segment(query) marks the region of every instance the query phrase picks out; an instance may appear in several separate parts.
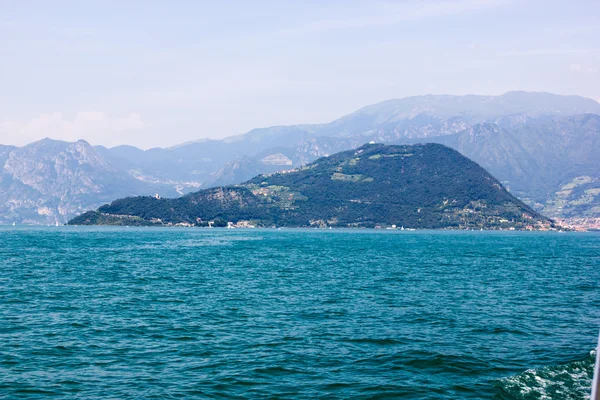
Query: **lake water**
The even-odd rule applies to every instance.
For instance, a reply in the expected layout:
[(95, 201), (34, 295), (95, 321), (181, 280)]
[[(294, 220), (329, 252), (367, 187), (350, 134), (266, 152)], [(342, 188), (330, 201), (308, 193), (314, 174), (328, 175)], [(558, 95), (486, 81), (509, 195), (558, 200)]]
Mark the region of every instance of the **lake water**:
[(600, 318), (600, 234), (487, 232), (252, 230), (128, 228), (4, 228), (0, 229), (0, 398), (313, 398), (500, 399), (584, 399), (588, 395)]

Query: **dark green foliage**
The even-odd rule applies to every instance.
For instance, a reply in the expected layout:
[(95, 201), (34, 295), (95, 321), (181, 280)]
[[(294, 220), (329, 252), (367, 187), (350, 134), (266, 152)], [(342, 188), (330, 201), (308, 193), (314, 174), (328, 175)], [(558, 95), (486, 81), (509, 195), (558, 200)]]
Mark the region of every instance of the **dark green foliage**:
[(208, 189), (176, 199), (157, 199), (149, 197), (125, 198), (104, 206), (98, 210), (100, 215), (133, 216), (156, 223), (175, 223), (184, 222), (196, 224), (199, 217), (202, 221), (230, 221), (253, 220), (265, 225), (296, 226), (356, 226), (367, 227), (396, 225), (417, 228), (493, 228), (523, 227), (547, 221), (505, 190), (500, 183), (482, 168), (456, 151), (437, 143), (411, 146), (366, 145), (356, 150), (347, 151), (323, 158), (296, 171), (256, 177), (241, 185)]
[(215, 219), (213, 226), (216, 227), (225, 227), (228, 225), (228, 221), (222, 218), (219, 218)]
[(151, 221), (135, 216), (115, 215), (105, 214), (95, 211), (89, 211), (69, 221), (69, 225), (104, 225), (127, 226), (147, 226), (160, 225)]

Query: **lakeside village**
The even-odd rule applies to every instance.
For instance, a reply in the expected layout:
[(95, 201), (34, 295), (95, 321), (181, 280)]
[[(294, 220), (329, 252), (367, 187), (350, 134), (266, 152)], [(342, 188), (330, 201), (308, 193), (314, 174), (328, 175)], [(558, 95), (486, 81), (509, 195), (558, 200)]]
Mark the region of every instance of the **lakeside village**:
[[(186, 222), (172, 223), (164, 223), (159, 219), (151, 219), (151, 224), (155, 226), (171, 227), (202, 228), (213, 228), (242, 229), (265, 228), (280, 229), (282, 228), (275, 225), (264, 226), (255, 221), (243, 220), (235, 222), (218, 219), (208, 221), (204, 221), (198, 217), (195, 224)], [(528, 225), (521, 231), (585, 231), (585, 230), (558, 225), (550, 226), (542, 224)], [(311, 221), (310, 225), (303, 228), (324, 229), (330, 229), (337, 228), (350, 229), (354, 228), (358, 229), (365, 228), (360, 226), (332, 226), (325, 221), (321, 220)], [(485, 229), (478, 227), (460, 226), (453, 228), (442, 228), (442, 230), (481, 230), (516, 231), (516, 227), (510, 226), (506, 227), (500, 226)], [(410, 231), (416, 230), (415, 228), (393, 225), (374, 225), (374, 229)], [(504, 219), (499, 222), (509, 224), (509, 220)]]

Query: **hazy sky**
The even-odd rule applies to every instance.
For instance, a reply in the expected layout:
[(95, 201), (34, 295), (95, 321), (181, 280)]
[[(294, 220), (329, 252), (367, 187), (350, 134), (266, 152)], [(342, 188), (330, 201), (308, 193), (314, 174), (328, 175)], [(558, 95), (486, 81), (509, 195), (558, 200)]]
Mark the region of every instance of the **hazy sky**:
[(363, 106), (383, 100), (421, 94), (500, 94), (509, 90), (530, 90), (583, 95), (600, 101), (600, 1), (454, 0), (414, 1), (235, 1), (227, 2), (177, 1), (56, 1), (0, 0), (0, 143), (20, 145), (46, 137), (72, 141), (80, 138), (102, 145), (132, 144), (144, 148), (173, 145), (206, 137), (217, 138), (243, 133), (253, 128), (282, 124), (327, 122)]

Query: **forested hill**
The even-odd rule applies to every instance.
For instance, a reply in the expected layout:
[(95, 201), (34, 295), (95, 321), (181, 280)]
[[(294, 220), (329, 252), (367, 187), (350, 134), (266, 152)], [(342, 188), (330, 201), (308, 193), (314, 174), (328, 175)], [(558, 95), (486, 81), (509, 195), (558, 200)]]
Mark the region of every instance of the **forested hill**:
[(356, 149), (321, 158), (312, 163), (298, 169), (267, 175), (260, 175), (242, 184), (203, 190), (175, 199), (158, 199), (150, 197), (124, 198), (72, 219), (69, 224), (165, 225), (181, 223), (202, 225), (210, 221), (238, 223), (244, 221), (261, 226), (286, 226), (387, 227), (394, 225), (410, 228), (543, 229), (550, 227), (551, 222), (534, 211), (509, 193), (499, 182), (480, 166), (454, 150), (440, 144), (430, 144), (407, 146), (369, 144)]

